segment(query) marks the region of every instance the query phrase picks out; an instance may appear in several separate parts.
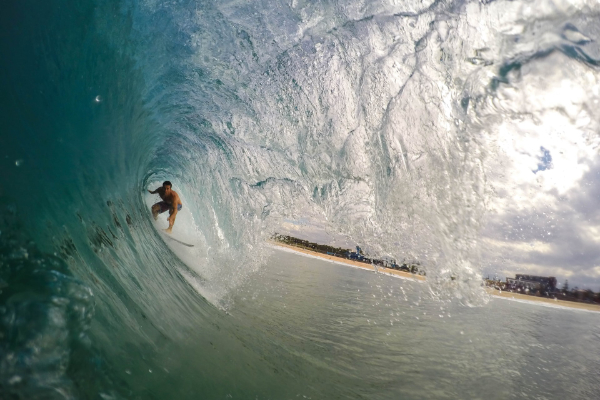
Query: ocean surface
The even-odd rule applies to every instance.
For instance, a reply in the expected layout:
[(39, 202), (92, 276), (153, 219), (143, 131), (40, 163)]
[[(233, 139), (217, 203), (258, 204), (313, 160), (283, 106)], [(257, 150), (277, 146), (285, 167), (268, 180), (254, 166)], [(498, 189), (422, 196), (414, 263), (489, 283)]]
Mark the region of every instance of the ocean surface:
[[(497, 165), (497, 138), (506, 120), (538, 124), (541, 111), (557, 108), (544, 89), (564, 83), (583, 88), (599, 74), (600, 3), (596, 1), (419, 1), (305, 1), (7, 0), (0, 13), (0, 399), (360, 399), (483, 398), (586, 399), (596, 397), (600, 381), (600, 318), (594, 313), (558, 309), (489, 298), (481, 287), (482, 270), (476, 246), (488, 203), (495, 193), (488, 183), (490, 166)], [(410, 282), (271, 249), (266, 240), (287, 226), (361, 246), (372, 256), (416, 260), (427, 270), (428, 283)], [(163, 214), (155, 223), (148, 208), (159, 199), (147, 193), (169, 179), (184, 202), (172, 236), (195, 247), (182, 246), (159, 231), (167, 225)], [(586, 91), (563, 112), (565, 126), (585, 127), (600, 119)], [(583, 109), (590, 115), (587, 122), (577, 119)]]

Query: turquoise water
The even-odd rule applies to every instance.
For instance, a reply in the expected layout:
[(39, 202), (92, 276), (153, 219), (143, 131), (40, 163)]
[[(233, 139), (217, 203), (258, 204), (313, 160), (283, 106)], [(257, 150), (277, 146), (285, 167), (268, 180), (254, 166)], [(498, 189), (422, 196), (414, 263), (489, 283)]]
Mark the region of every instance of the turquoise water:
[[(600, 58), (594, 43), (574, 34), (578, 27), (593, 37), (597, 3), (554, 8), (541, 1), (536, 16), (510, 2), (318, 2), (70, 1), (37, 2), (9, 0), (0, 14), (0, 97), (2, 182), (0, 186), (0, 393), (2, 398), (27, 399), (406, 398), (506, 397), (589, 398), (598, 384), (597, 315), (490, 300), (483, 292), (475, 245), (490, 192), (486, 185), (485, 161), (492, 151), (486, 128), (513, 111), (496, 106), (497, 91), (518, 84), (520, 66), (546, 67), (545, 55), (554, 52), (594, 73)], [(342, 267), (321, 268), (320, 262), (273, 251), (265, 240), (288, 225), (319, 229), (315, 234), (359, 244), (371, 255), (420, 260), (428, 272), (429, 284), (418, 285)], [(178, 239), (195, 245), (190, 249), (164, 240), (148, 209), (156, 199), (146, 193), (168, 178), (185, 203), (174, 229)], [(548, 40), (550, 30), (559, 42)]]

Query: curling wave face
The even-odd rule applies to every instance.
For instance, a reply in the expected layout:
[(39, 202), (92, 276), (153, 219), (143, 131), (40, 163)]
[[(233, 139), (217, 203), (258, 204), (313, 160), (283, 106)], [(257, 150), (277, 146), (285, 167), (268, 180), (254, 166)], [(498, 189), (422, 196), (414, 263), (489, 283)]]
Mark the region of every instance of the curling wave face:
[[(82, 3), (65, 0), (58, 3), (11, 5), (2, 18), (9, 35), (2, 38), (7, 73), (2, 77), (3, 157), (0, 300), (2, 319), (0, 378), (3, 389), (22, 397), (72, 398), (98, 392), (117, 397), (131, 390), (152, 390), (152, 378), (120, 382), (109, 371), (135, 353), (145, 360), (132, 367), (143, 370), (169, 364), (169, 351), (185, 359), (185, 333), (204, 325), (207, 338), (220, 329), (220, 309), (228, 309), (235, 289), (260, 267), (269, 252), (263, 242), (288, 220), (301, 220), (358, 244), (374, 255), (418, 259), (425, 265), (432, 295), (460, 297), (465, 304), (485, 303), (476, 246), (485, 208), (492, 194), (485, 181), (502, 160), (495, 144), (504, 132), (523, 130), (557, 110), (561, 82), (572, 84), (569, 107), (559, 112), (566, 133), (572, 131), (594, 144), (597, 120), (598, 78), (597, 1), (460, 2), (445, 1), (289, 3), (115, 1)], [(186, 253), (166, 245), (152, 224), (144, 189), (165, 179), (173, 181), (189, 212), (187, 232), (197, 246)], [(101, 371), (98, 387), (83, 388), (77, 383)], [(225, 379), (230, 370), (211, 374), (213, 380)], [(211, 358), (204, 366), (219, 365)]]

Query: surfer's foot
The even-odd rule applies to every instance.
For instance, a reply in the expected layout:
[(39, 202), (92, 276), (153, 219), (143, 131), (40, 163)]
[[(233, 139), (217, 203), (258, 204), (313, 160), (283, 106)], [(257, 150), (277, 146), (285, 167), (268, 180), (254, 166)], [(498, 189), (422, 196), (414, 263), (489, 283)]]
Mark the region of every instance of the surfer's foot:
[(172, 232), (172, 228), (168, 228), (163, 230), (166, 231), (164, 232), (171, 234)]
[(153, 217), (156, 222), (158, 219), (158, 214), (154, 214), (153, 212)]

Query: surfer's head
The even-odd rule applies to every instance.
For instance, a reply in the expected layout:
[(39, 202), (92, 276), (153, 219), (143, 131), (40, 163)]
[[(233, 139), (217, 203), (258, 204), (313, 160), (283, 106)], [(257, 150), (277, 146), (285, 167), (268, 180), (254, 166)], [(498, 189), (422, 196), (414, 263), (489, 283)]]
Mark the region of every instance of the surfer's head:
[(163, 183), (163, 187), (165, 191), (165, 193), (169, 193), (171, 191), (172, 185), (170, 181), (166, 181), (164, 182)]

